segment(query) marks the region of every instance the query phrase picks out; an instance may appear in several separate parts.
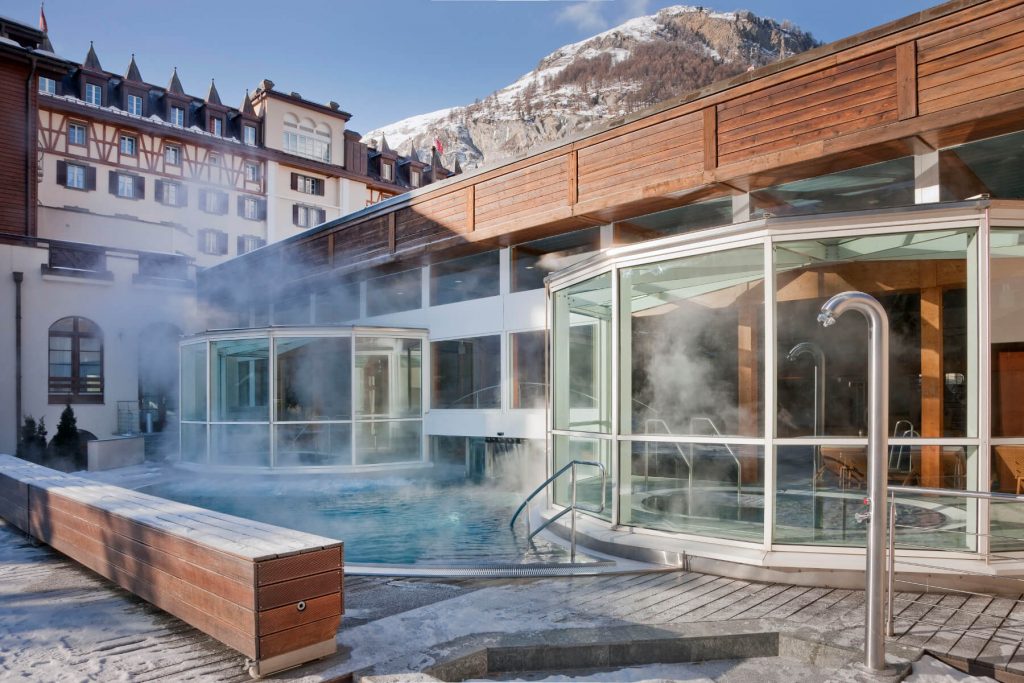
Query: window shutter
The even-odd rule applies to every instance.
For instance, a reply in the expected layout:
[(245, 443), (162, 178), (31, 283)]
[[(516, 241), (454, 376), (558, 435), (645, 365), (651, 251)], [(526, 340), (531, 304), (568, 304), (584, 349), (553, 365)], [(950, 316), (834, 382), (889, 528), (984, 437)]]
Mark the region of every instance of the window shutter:
[(236, 239), (236, 253), (240, 255), (244, 253), (243, 249), (244, 247), (244, 237), (239, 235)]
[(323, 209), (317, 209), (318, 219), (317, 223), (320, 224), (324, 223), (326, 220), (326, 211)]
[(266, 204), (266, 199), (259, 199), (257, 205), (257, 215), (260, 220), (266, 220), (267, 215)]
[(292, 204), (292, 215), (293, 225), (298, 225), (299, 206), (296, 204)]
[(187, 206), (188, 202), (188, 191), (186, 186), (180, 184), (178, 192), (178, 206), (181, 207)]
[[(228, 213), (228, 209), (229, 197), (227, 193), (219, 193), (219, 205), (220, 211), (218, 212), (222, 215), (226, 215)], [(226, 253), (226, 245), (224, 253)]]
[(245, 217), (244, 204), (244, 198), (241, 194), (237, 198), (237, 215), (241, 217)]
[(160, 203), (163, 203), (164, 199), (164, 187), (165, 181), (158, 179), (155, 181), (154, 196), (155, 200)]
[(118, 182), (117, 177), (118, 175), (116, 171), (109, 171), (109, 193), (115, 195), (117, 194), (117, 188)]
[(316, 194), (320, 196), (324, 196), (325, 192), (325, 187), (326, 181), (320, 178), (315, 185), (315, 189), (317, 190)]
[(59, 160), (57, 162), (57, 172), (56, 179), (59, 184), (67, 185), (67, 162)]
[(291, 190), (296, 191), (298, 190), (298, 179), (299, 177), (297, 173), (291, 173), (290, 179), (291, 185)]
[(135, 176), (133, 179), (136, 199), (145, 199), (145, 179), (140, 176)]
[(88, 165), (85, 169), (86, 190), (96, 190), (96, 169)]
[(218, 252), (220, 254), (228, 254), (228, 237), (227, 233), (223, 232), (217, 232)]

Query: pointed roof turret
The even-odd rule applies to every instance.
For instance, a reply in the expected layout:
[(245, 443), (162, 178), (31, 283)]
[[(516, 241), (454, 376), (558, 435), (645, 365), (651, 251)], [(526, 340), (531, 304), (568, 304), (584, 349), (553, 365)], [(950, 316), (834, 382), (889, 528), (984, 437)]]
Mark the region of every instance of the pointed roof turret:
[(463, 171), (459, 159), (456, 157), (453, 173), (454, 175), (461, 174)]
[(215, 85), (215, 80), (211, 78), (211, 84), (207, 95), (205, 101), (209, 104), (219, 105), (223, 106), (218, 92)]
[(176, 67), (174, 67), (171, 78), (167, 87), (167, 91), (172, 94), (179, 95), (185, 95), (182, 85), (178, 76)]
[(139, 82), (143, 81), (135, 60), (135, 54), (132, 52), (131, 60), (125, 74), (125, 80)]
[(96, 71), (102, 71), (102, 67), (94, 48), (92, 41), (90, 41), (90, 47), (86, 57), (83, 63), (83, 67)]
[(418, 162), (420, 161), (416, 150), (415, 141), (410, 137), (409, 145), (409, 149), (407, 155), (408, 159), (412, 161)]
[(435, 170), (439, 168), (446, 172), (448, 171), (444, 167), (441, 158), (436, 146), (431, 146), (431, 159), (430, 164), (431, 168)]
[(242, 103), (239, 109), (242, 115), (248, 117), (257, 118), (250, 96), (248, 89), (247, 89)]
[(386, 137), (382, 134), (381, 138), (381, 142), (379, 150), (382, 154), (389, 153), (393, 153), (387, 142)]

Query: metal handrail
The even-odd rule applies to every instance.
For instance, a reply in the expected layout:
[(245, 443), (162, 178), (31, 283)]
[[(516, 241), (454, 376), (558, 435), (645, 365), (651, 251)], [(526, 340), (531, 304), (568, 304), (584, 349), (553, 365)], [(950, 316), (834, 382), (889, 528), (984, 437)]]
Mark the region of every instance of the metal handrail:
[[(530, 531), (530, 515), (526, 515), (528, 541), (532, 540), (535, 536), (566, 514), (571, 512), (570, 562), (575, 563), (576, 553), (576, 510), (581, 508), (591, 512), (600, 513), (604, 511), (606, 494), (607, 474), (605, 466), (597, 461), (573, 460), (549, 477), (524, 499), (513, 515), (510, 524), (510, 529), (514, 529), (515, 523), (521, 513), (528, 508), (530, 502), (558, 478), (566, 472), (571, 470), (571, 504), (548, 519), (535, 530)], [(579, 465), (598, 467), (601, 473), (601, 489), (600, 506), (595, 509), (584, 507), (577, 504), (577, 484), (576, 467)]]

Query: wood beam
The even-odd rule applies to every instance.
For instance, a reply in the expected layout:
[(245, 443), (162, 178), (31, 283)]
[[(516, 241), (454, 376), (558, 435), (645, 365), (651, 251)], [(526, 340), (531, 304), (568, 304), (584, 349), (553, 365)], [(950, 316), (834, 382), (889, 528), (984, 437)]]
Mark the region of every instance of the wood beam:
[(713, 106), (703, 109), (703, 133), (704, 155), (704, 170), (709, 171), (714, 170), (718, 164), (718, 140), (717, 117), (717, 106)]
[(899, 120), (904, 120), (918, 116), (917, 56), (916, 41), (911, 41), (900, 45), (896, 49), (897, 110)]
[[(922, 288), (920, 298), (921, 380), (921, 437), (942, 437), (944, 383), (943, 378), (942, 289), (937, 286)], [(941, 462), (941, 448), (936, 446), (926, 446), (921, 448), (921, 486), (942, 488), (943, 482)]]

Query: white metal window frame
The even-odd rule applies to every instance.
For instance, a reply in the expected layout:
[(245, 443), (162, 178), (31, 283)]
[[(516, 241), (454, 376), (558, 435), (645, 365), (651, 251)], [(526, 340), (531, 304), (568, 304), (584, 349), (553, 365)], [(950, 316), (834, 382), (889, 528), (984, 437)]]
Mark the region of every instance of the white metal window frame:
[(171, 111), (170, 123), (177, 127), (184, 127), (185, 111), (182, 107), (172, 106)]
[(174, 166), (181, 166), (181, 149), (178, 145), (166, 144), (164, 150), (164, 160), (166, 164)]
[(128, 109), (128, 113), (132, 115), (139, 116), (143, 116), (143, 98), (137, 95), (129, 94), (127, 95)]
[(121, 154), (128, 156), (137, 156), (137, 138), (133, 136), (125, 134), (121, 134), (119, 140), (119, 149)]
[(135, 178), (129, 174), (117, 173), (117, 197), (133, 199), (135, 198)]
[(72, 121), (68, 123), (67, 140), (69, 145), (84, 146), (87, 144), (87, 129), (85, 124), (78, 122)]
[(66, 181), (65, 186), (69, 188), (80, 189), (85, 189), (85, 182), (86, 168), (78, 164), (68, 163), (66, 166)]
[(89, 104), (97, 106), (102, 106), (102, 98), (103, 92), (101, 86), (91, 83), (85, 83), (85, 101)]
[(38, 76), (38, 91), (45, 94), (54, 95), (56, 94), (56, 82), (54, 79), (44, 76)]

